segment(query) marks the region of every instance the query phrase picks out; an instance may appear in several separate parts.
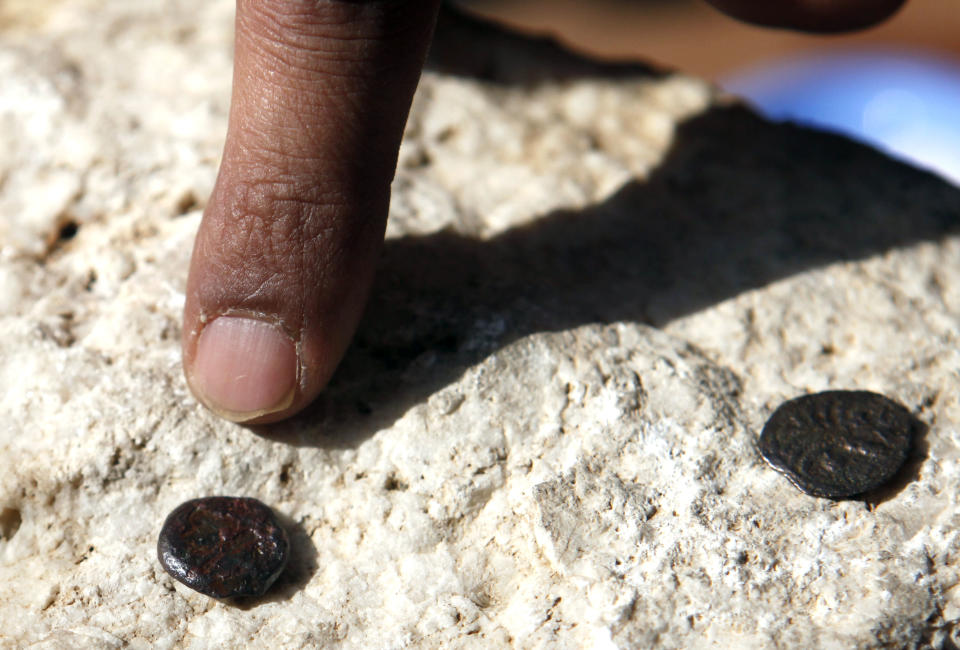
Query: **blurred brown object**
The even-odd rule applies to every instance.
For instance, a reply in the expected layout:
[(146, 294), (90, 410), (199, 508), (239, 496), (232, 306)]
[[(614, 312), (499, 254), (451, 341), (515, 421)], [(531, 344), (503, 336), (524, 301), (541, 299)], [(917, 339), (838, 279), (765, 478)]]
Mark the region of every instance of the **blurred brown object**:
[(518, 29), (555, 35), (574, 48), (603, 58), (640, 59), (679, 69), (710, 79), (715, 79), (752, 63), (825, 47), (849, 47), (864, 46), (917, 49), (960, 59), (960, 4), (955, 0), (912, 0), (895, 16), (880, 26), (853, 34), (818, 36), (760, 28), (737, 22), (698, 0), (499, 0), (474, 0), (467, 5), (474, 11), (503, 21)]

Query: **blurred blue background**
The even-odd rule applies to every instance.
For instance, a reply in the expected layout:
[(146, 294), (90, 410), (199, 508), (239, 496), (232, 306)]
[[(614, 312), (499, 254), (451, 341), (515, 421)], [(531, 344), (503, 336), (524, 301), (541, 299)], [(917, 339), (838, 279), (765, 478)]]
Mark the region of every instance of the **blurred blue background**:
[(470, 7), (521, 29), (552, 34), (576, 48), (601, 57), (650, 61), (709, 79), (748, 99), (762, 112), (775, 119), (790, 119), (845, 133), (960, 183), (960, 0), (909, 0), (897, 14), (879, 26), (855, 33), (826, 36), (760, 28), (737, 22), (698, 0), (469, 0)]
[(726, 90), (749, 99), (759, 111), (773, 119), (794, 121), (846, 134), (875, 146), (909, 162), (936, 172), (960, 185), (960, 65), (957, 61), (920, 52), (865, 49), (808, 54), (756, 65), (719, 81)]

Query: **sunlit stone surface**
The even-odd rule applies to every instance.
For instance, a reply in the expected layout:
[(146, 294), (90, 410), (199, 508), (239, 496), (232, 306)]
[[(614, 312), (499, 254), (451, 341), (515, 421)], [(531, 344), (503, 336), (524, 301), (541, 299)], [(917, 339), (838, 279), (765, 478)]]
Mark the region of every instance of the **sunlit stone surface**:
[[(196, 404), (185, 387), (179, 364), (179, 320), (191, 240), (214, 176), (227, 120), (233, 2), (92, 1), (3, 3), (0, 72), (0, 647), (347, 647), (897, 647), (945, 641), (960, 616), (958, 581), (960, 239), (955, 236), (960, 197), (950, 186), (846, 141), (764, 123), (738, 107), (717, 107), (704, 83), (673, 75), (598, 78), (581, 74), (517, 86), (430, 74), (424, 78), (404, 141), (379, 279), (358, 336), (329, 390), (300, 419), (255, 432), (219, 420)], [(877, 500), (834, 502), (803, 495), (762, 461), (754, 441), (776, 405), (803, 392), (842, 388), (876, 391), (902, 403), (930, 427), (902, 473)], [(156, 559), (156, 538), (167, 514), (185, 500), (213, 494), (248, 495), (271, 505), (291, 537), (289, 567), (261, 603), (241, 609), (196, 593), (167, 576)], [(526, 60), (527, 72), (551, 61)]]

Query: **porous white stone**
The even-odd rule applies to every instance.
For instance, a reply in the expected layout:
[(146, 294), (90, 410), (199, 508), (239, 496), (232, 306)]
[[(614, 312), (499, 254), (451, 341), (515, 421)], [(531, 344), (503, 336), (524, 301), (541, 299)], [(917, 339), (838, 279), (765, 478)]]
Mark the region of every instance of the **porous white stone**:
[[(749, 647), (754, 648), (942, 647), (959, 640), (960, 415), (957, 334), (960, 317), (960, 191), (840, 138), (765, 123), (737, 106), (720, 105), (706, 85), (688, 78), (597, 66), (596, 75), (554, 75), (545, 49), (524, 70), (543, 68), (543, 79), (521, 83), (428, 73), (423, 79), (403, 144), (380, 275), (357, 339), (330, 387), (313, 407), (290, 422), (252, 430), (217, 420), (190, 397), (179, 368), (180, 313), (191, 241), (216, 171), (230, 97), (231, 1), (112, 0), (63, 2), (10, 2), (0, 14), (0, 385), (0, 646), (47, 648)], [(863, 500), (833, 501), (803, 495), (759, 458), (754, 443), (766, 417), (783, 399), (828, 387), (877, 390), (904, 403), (929, 427), (892, 486)], [(244, 605), (217, 602), (181, 586), (163, 572), (156, 558), (156, 536), (167, 513), (185, 499), (218, 494), (254, 496), (274, 507), (291, 531), (291, 565), (265, 600)]]

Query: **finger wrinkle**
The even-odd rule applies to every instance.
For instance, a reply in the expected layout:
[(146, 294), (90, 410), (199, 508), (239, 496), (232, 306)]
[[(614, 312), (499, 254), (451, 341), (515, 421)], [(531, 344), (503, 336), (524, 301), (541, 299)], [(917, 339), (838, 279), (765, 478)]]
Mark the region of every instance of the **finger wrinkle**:
[(349, 238), (349, 232), (337, 227), (346, 217), (351, 216), (355, 222), (368, 221), (372, 215), (380, 214), (380, 205), (357, 203), (344, 204), (330, 203), (318, 203), (311, 200), (296, 198), (262, 200), (255, 206), (240, 204), (230, 206), (230, 223), (223, 226), (221, 236), (230, 249), (243, 251), (243, 259), (258, 259), (264, 250), (269, 250), (271, 258), (280, 259), (273, 264), (279, 268), (288, 268), (283, 260), (289, 260), (289, 254), (301, 245), (315, 252), (323, 244)]
[(371, 82), (364, 80), (360, 83), (345, 83), (341, 85), (312, 85), (270, 84), (257, 85), (252, 76), (238, 92), (244, 107), (243, 111), (235, 112), (234, 118), (251, 125), (259, 121), (270, 125), (285, 126), (285, 122), (297, 121), (298, 127), (308, 123), (313, 128), (335, 126), (322, 123), (333, 116), (350, 115), (359, 108), (359, 102), (370, 95)]
[(285, 172), (272, 170), (266, 175), (257, 166), (255, 171), (245, 173), (240, 169), (239, 179), (235, 184), (231, 197), (232, 202), (249, 206), (259, 206), (268, 205), (272, 207), (280, 203), (289, 201), (331, 209), (347, 208), (358, 203), (358, 198), (370, 195), (369, 189), (360, 194), (350, 191), (357, 182), (348, 173), (344, 173), (343, 177), (330, 175), (321, 178), (311, 173)]
[(307, 44), (292, 42), (280, 35), (270, 36), (251, 34), (244, 38), (243, 47), (248, 48), (250, 54), (259, 60), (261, 65), (269, 65), (284, 72), (293, 71), (302, 73), (305, 78), (314, 79), (318, 76), (328, 74), (333, 63), (339, 66), (348, 65), (359, 69), (367, 63), (378, 50), (380, 44), (377, 38), (367, 38), (345, 39), (338, 37), (331, 37)]
[(317, 38), (349, 39), (354, 37), (388, 39), (404, 33), (412, 27), (419, 28), (424, 14), (432, 11), (437, 0), (422, 0), (347, 2), (302, 2), (294, 3), (275, 0), (269, 3), (243, 4), (238, 16), (242, 17), (244, 24), (283, 36), (289, 35), (308, 39)]
[(302, 295), (302, 289), (295, 292), (289, 292), (289, 287), (291, 280), (286, 273), (274, 273), (264, 279), (254, 288), (248, 291), (241, 302), (253, 302), (263, 298), (270, 299), (276, 296), (279, 289), (283, 290), (289, 295), (292, 293), (297, 296)]
[[(305, 198), (317, 203), (335, 204), (339, 202), (348, 203), (370, 194), (369, 181), (371, 170), (389, 172), (388, 163), (376, 148), (376, 144), (368, 144), (362, 136), (337, 144), (325, 141), (311, 152), (299, 151), (295, 156), (266, 137), (258, 139), (256, 146), (246, 146), (230, 154), (232, 168), (231, 175), (239, 182), (266, 187), (273, 196)], [(336, 197), (345, 197), (341, 201)]]

